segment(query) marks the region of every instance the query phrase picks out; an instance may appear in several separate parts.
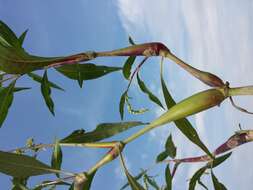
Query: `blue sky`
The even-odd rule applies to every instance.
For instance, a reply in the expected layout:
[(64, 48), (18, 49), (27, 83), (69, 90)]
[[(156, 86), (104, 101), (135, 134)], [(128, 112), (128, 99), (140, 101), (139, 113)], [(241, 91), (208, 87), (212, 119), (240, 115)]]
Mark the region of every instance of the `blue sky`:
[[(233, 86), (248, 85), (253, 84), (252, 66), (253, 56), (252, 37), (253, 23), (252, 2), (232, 0), (228, 2), (224, 0), (204, 1), (191, 0), (187, 1), (159, 0), (155, 1), (147, 0), (113, 0), (103, 1), (95, 0), (91, 1), (83, 0), (69, 1), (65, 0), (57, 1), (8, 1), (0, 0), (0, 19), (7, 23), (17, 34), (21, 34), (25, 29), (29, 30), (24, 46), (30, 53), (43, 56), (52, 56), (65, 55), (90, 50), (109, 50), (129, 45), (127, 40), (129, 33), (137, 43), (152, 41), (160, 41), (164, 43), (178, 56), (193, 66), (216, 74)], [(0, 150), (8, 150), (24, 144), (27, 138), (32, 137), (38, 142), (52, 142), (56, 137), (60, 138), (79, 128), (91, 130), (99, 123), (119, 121), (118, 104), (121, 95), (127, 84), (120, 73), (115, 73), (98, 80), (85, 82), (83, 89), (78, 88), (77, 83), (63, 78), (52, 70), (49, 74), (49, 79), (54, 80), (66, 90), (66, 92), (52, 91), (56, 109), (56, 118), (52, 117), (45, 106), (39, 91), (40, 87), (26, 78), (19, 82), (20, 86), (34, 87), (31, 91), (16, 93), (14, 102), (4, 125), (0, 130)], [(138, 172), (140, 168), (146, 168), (153, 164), (157, 153), (161, 151), (168, 135), (171, 130), (178, 149), (178, 157), (198, 155), (202, 153), (197, 147), (191, 144), (175, 129), (174, 125), (166, 125), (147, 134), (129, 145), (124, 152), (130, 171), (134, 174)], [(198, 131), (202, 139), (208, 146), (212, 150), (223, 142), (237, 130), (240, 122), (244, 129), (251, 129), (253, 117), (234, 110), (227, 100), (220, 106), (189, 118)], [(250, 167), (252, 154), (251, 143), (237, 149), (231, 157), (225, 164), (214, 170), (219, 179), (230, 189), (249, 189), (253, 175), (253, 171)], [(166, 81), (174, 97), (178, 101), (194, 93), (207, 88), (184, 71), (170, 61), (166, 61), (165, 68)], [(69, 148), (64, 150), (65, 155), (63, 169), (78, 172), (88, 169), (99, 159), (104, 151), (99, 150), (73, 149)], [(118, 189), (126, 181), (117, 160), (104, 167), (97, 173), (92, 189)], [(153, 58), (144, 65), (141, 75), (153, 91), (162, 98), (159, 78), (159, 67), (157, 58)], [(150, 121), (163, 112), (154, 105), (147, 103), (146, 97), (140, 93), (135, 83), (131, 88), (131, 93), (137, 106), (147, 106), (151, 111), (143, 116), (127, 116), (127, 119)], [(185, 189), (188, 185), (186, 181), (200, 165), (183, 165), (178, 171), (174, 183), (174, 189)], [(94, 63), (116, 66), (123, 64), (125, 58), (106, 58), (94, 61)], [(241, 97), (234, 99), (241, 105), (252, 110), (252, 97)], [(0, 174), (1, 188), (10, 189), (10, 177)], [(157, 166), (150, 174), (159, 174), (158, 181), (163, 183), (163, 166)], [(45, 162), (50, 163), (50, 151), (44, 151), (39, 158)], [(116, 138), (120, 139), (136, 131), (132, 130)], [(43, 178), (37, 177), (30, 183), (34, 184)], [(210, 178), (206, 176), (203, 181), (209, 184)], [(137, 147), (143, 148), (138, 151)]]

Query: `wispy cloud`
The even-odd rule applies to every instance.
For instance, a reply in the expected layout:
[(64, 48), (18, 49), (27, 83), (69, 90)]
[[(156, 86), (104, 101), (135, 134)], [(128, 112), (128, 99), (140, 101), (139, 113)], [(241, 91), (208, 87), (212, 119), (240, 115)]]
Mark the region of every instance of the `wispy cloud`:
[[(228, 2), (216, 0), (217, 1), (206, 1), (200, 2), (196, 0), (186, 1), (179, 1), (161, 0), (157, 1), (145, 0), (138, 1), (130, 0), (118, 0), (119, 13), (124, 29), (138, 40), (149, 41), (161, 41), (166, 44), (177, 55), (195, 67), (212, 72), (216, 74), (236, 85), (248, 85), (253, 83), (252, 66), (253, 56), (252, 33), (253, 29), (252, 20), (252, 8), (253, 4), (249, 1), (245, 1), (240, 3), (233, 1)], [(235, 122), (241, 121), (249, 127), (251, 122), (248, 115), (243, 116), (232, 108), (229, 104), (225, 103), (220, 109), (212, 110), (199, 114), (195, 117), (195, 125), (201, 137), (212, 149), (232, 134), (235, 128), (231, 127), (237, 125)], [(175, 65), (170, 65), (167, 81), (173, 81), (178, 87), (173, 89), (176, 96), (182, 98), (206, 87), (180, 70)], [(237, 158), (229, 161), (230, 167), (227, 171), (231, 174), (229, 176), (238, 176), (235, 169), (240, 165), (246, 166), (251, 161), (242, 163)], [(151, 132), (151, 139), (158, 139), (159, 143), (164, 139), (164, 128), (156, 131)], [(245, 188), (249, 187), (250, 178), (245, 176), (253, 176), (252, 171), (248, 171), (247, 175), (243, 175)], [(245, 103), (242, 99), (238, 99), (239, 103), (252, 107), (252, 103)], [(238, 156), (242, 159), (242, 154), (246, 156), (251, 152), (247, 149)], [(228, 173), (220, 170), (224, 179)], [(188, 149), (184, 151), (192, 151), (193, 155), (197, 152), (193, 149)], [(176, 143), (185, 143), (182, 138)], [(238, 188), (242, 186), (240, 184), (236, 184)], [(157, 86), (155, 83), (150, 86)], [(176, 133), (176, 138), (180, 137)], [(150, 70), (149, 75), (153, 74)], [(192, 174), (192, 168), (189, 172)], [(232, 169), (233, 173), (230, 173)]]

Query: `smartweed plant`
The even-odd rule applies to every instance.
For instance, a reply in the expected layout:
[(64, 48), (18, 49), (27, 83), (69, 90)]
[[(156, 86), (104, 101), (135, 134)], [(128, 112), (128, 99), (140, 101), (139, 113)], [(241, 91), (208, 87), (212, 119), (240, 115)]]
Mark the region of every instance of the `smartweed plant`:
[[(239, 130), (215, 150), (211, 152), (200, 139), (198, 134), (186, 117), (206, 110), (219, 105), (228, 98), (234, 108), (246, 113), (251, 113), (235, 104), (231, 97), (245, 95), (253, 95), (253, 86), (235, 87), (230, 87), (228, 82), (224, 81), (214, 74), (194, 68), (176, 56), (162, 43), (156, 42), (137, 44), (129, 37), (129, 46), (124, 48), (101, 52), (89, 51), (68, 56), (54, 57), (40, 57), (29, 54), (22, 46), (26, 36), (27, 30), (19, 37), (4, 23), (0, 21), (0, 68), (1, 72), (0, 103), (0, 125), (1, 127), (13, 102), (14, 93), (24, 90), (29, 90), (29, 88), (16, 86), (16, 81), (23, 77), (28, 77), (41, 85), (41, 93), (50, 112), (54, 115), (54, 103), (51, 97), (51, 89), (63, 90), (64, 89), (48, 79), (47, 70), (54, 69), (64, 77), (77, 81), (81, 88), (84, 81), (95, 79), (111, 73), (121, 71), (124, 78), (128, 81), (128, 85), (119, 100), (119, 112), (122, 121), (115, 123), (101, 123), (93, 131), (87, 132), (80, 130), (74, 131), (67, 136), (50, 144), (35, 144), (32, 138), (28, 140), (26, 146), (8, 151), (0, 151), (0, 172), (13, 177), (13, 190), (30, 189), (38, 190), (46, 188), (54, 188), (60, 185), (70, 189), (80, 190), (89, 189), (96, 172), (106, 164), (118, 158), (129, 182), (121, 188), (125, 189), (129, 185), (133, 190), (146, 189), (150, 186), (156, 189), (172, 190), (172, 181), (179, 165), (185, 163), (206, 162), (206, 165), (198, 170), (189, 181), (189, 189), (194, 189), (197, 183), (205, 188), (200, 177), (209, 169), (215, 190), (226, 188), (214, 175), (213, 169), (223, 162), (231, 155), (232, 149), (253, 140), (253, 130)], [(156, 161), (167, 165), (165, 173), (166, 185), (158, 185), (153, 177), (148, 175), (149, 170), (145, 169), (139, 174), (135, 176), (129, 173), (124, 161), (123, 152), (127, 145), (145, 133), (170, 122), (174, 122), (177, 127), (191, 142), (195, 144), (207, 154), (188, 158), (176, 158), (176, 148), (170, 134), (165, 144), (165, 150), (158, 155)], [(170, 59), (194, 77), (211, 88), (195, 94), (177, 103), (175, 102), (167, 88), (163, 76), (163, 59)], [(100, 148), (109, 150), (91, 169), (77, 173), (68, 172), (61, 168), (63, 157), (61, 146), (92, 148)], [(135, 77), (142, 92), (146, 94), (153, 103), (167, 111), (157, 118), (151, 121), (124, 121), (124, 111), (126, 106), (130, 114), (144, 114), (148, 109), (133, 110), (128, 92), (132, 82)], [(161, 86), (166, 106), (150, 91), (139, 75), (142, 66), (151, 56), (157, 56), (161, 58), (161, 69), (160, 74)], [(127, 57), (126, 62), (120, 67), (103, 66), (90, 63), (94, 58), (123, 56)], [(143, 128), (126, 138), (111, 142), (101, 141), (139, 125), (143, 125)], [(56, 178), (50, 180), (45, 176), (46, 180), (33, 187), (27, 187), (27, 181), (33, 176), (51, 174), (56, 174)], [(51, 165), (39, 161), (36, 157), (42, 149), (49, 149), (53, 149)], [(143, 57), (141, 61), (134, 70), (132, 68), (137, 57)], [(44, 70), (44, 76), (39, 76), (33, 72), (39, 70)], [(33, 157), (26, 154), (28, 150), (34, 153)], [(139, 182), (142, 178), (144, 183)]]

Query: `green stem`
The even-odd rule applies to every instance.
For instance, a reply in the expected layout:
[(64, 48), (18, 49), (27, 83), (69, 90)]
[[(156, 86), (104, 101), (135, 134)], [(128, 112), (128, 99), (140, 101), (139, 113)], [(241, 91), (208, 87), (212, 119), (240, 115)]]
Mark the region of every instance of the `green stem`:
[(151, 123), (144, 128), (139, 131), (126, 139), (123, 142), (126, 144), (134, 140), (140, 136), (154, 128), (162, 125), (167, 124), (173, 121), (178, 120), (197, 113), (203, 111), (212, 107), (218, 105), (226, 98), (227, 98), (224, 94), (224, 89), (219, 88), (221, 89), (211, 89), (201, 92), (198, 93), (190, 97), (189, 97), (182, 101), (177, 104), (170, 109), (159, 117), (151, 122)]
[(253, 86), (244, 86), (246, 87), (242, 87), (230, 88), (228, 90), (228, 96), (233, 96), (248, 95), (253, 95)]
[(195, 77), (202, 81), (204, 83), (212, 87), (222, 87), (225, 85), (221, 79), (215, 75), (211, 73), (199, 70), (193, 67), (186, 63), (182, 60), (170, 52), (164, 52), (165, 57), (170, 59), (176, 63), (185, 70), (191, 74)]

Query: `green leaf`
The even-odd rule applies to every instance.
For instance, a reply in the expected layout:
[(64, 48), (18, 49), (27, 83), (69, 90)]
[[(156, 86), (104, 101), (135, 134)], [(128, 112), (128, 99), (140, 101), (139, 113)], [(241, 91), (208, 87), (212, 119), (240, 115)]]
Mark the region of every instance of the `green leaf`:
[(203, 175), (207, 168), (205, 165), (204, 167), (203, 167), (198, 170), (197, 171), (192, 177), (190, 181), (189, 188), (189, 190), (194, 190), (197, 182), (199, 181), (201, 176)]
[(168, 154), (171, 158), (175, 158), (176, 156), (176, 152), (177, 148), (176, 148), (172, 139), (172, 135), (170, 133), (170, 135), (167, 139), (165, 146), (166, 152), (168, 152)]
[(146, 124), (138, 121), (130, 121), (132, 122), (128, 122), (108, 123), (103, 123), (98, 125), (95, 130), (94, 130), (90, 132), (73, 135), (73, 132), (71, 135), (64, 138), (59, 142), (63, 143), (81, 143), (96, 142), (113, 136), (117, 134), (125, 131), (133, 127), (138, 126)]
[[(3, 74), (0, 74), (0, 81), (4, 80), (3, 79)], [(0, 82), (0, 87), (2, 87), (2, 82)]]
[(28, 29), (24, 31), (21, 35), (18, 40), (19, 40), (20, 44), (20, 46), (22, 46), (25, 38), (27, 34), (28, 30)]
[(154, 189), (159, 190), (161, 189), (159, 187), (155, 180), (151, 178), (146, 174), (144, 174), (144, 178), (147, 180), (148, 184), (150, 184)]
[(215, 190), (227, 190), (227, 188), (221, 183), (219, 181), (216, 177), (212, 171), (211, 172), (211, 173), (213, 184)]
[(15, 87), (13, 90), (13, 92), (17, 92), (25, 90), (28, 90), (32, 88), (26, 87)]
[(85, 80), (90, 80), (98, 78), (103, 76), (112, 72), (118, 71), (122, 69), (121, 67), (114, 67), (102, 66), (89, 63), (86, 63), (82, 64), (76, 64), (60, 66), (61, 67), (56, 68), (56, 70), (65, 76), (71, 79), (76, 80), (78, 81), (80, 86), (82, 86), (82, 82)]
[(50, 94), (51, 96), (51, 91), (47, 75), (47, 71), (45, 70), (42, 81), (41, 86), (41, 92), (45, 101), (46, 104), (48, 108), (52, 114), (52, 115), (56, 115), (54, 113), (54, 106), (53, 99), (52, 101)]
[(204, 189), (208, 190), (207, 186), (200, 180), (198, 180), (198, 184), (204, 188)]
[(136, 56), (129, 56), (125, 63), (123, 67), (123, 74), (126, 79), (129, 80), (131, 73), (131, 69), (134, 62), (136, 58)]
[(170, 170), (169, 163), (166, 167), (165, 172), (166, 185), (166, 189), (164, 190), (172, 190), (172, 180), (173, 178)]
[[(28, 73), (27, 75), (35, 81), (39, 83), (42, 83), (43, 79), (42, 77), (36, 74), (32, 73)], [(48, 81), (49, 86), (56, 89), (64, 91), (64, 89), (52, 82)]]
[(14, 46), (18, 45), (17, 42), (18, 40), (15, 34), (4, 22), (0, 21), (0, 43), (2, 43), (9, 46)]
[[(214, 157), (205, 145), (201, 140), (197, 132), (191, 124), (186, 118), (184, 118), (179, 120), (174, 121), (175, 124), (180, 131), (191, 141), (198, 146), (211, 157)], [(176, 103), (169, 92), (166, 85), (164, 80), (163, 77), (162, 64), (161, 66), (161, 75), (160, 73), (161, 79), (161, 84), (165, 102), (168, 109), (169, 109), (175, 105), (176, 105)]]
[(135, 43), (131, 37), (130, 35), (128, 39), (128, 40), (131, 45), (135, 45)]
[(169, 155), (167, 151), (165, 151), (161, 152), (157, 157), (156, 160), (157, 164), (159, 162), (161, 162), (166, 159)]
[(137, 74), (137, 78), (138, 84), (140, 88), (142, 91), (143, 92), (148, 95), (149, 99), (164, 109), (163, 105), (162, 104), (158, 98), (147, 88), (144, 82), (140, 79), (139, 74)]
[(44, 68), (44, 67), (54, 63), (61, 62), (61, 63), (64, 61), (65, 57), (53, 57), (51, 58), (41, 57), (30, 55), (22, 48), (22, 44), (21, 44), (26, 34), (26, 32), (23, 33), (19, 39), (15, 34), (6, 24), (1, 21), (0, 22), (0, 70), (5, 72), (9, 74), (23, 74), (36, 70)]
[[(61, 169), (62, 159), (62, 152), (61, 148), (59, 144), (59, 141), (56, 141), (55, 143), (55, 147), (54, 145), (51, 161), (51, 167), (55, 169), (59, 170)], [(60, 177), (58, 173), (55, 174), (57, 175), (55, 176)]]
[(138, 182), (128, 171), (125, 165), (125, 163), (122, 155), (120, 152), (120, 157), (121, 163), (123, 167), (125, 174), (128, 180), (128, 184), (129, 183), (132, 190), (145, 190)]
[(54, 170), (49, 166), (39, 161), (34, 158), (29, 156), (12, 153), (0, 151), (0, 172), (5, 174), (8, 175), (19, 178), (24, 178), (29, 176), (44, 175), (42, 174), (56, 173), (56, 171)]
[(169, 156), (172, 158), (175, 158), (176, 154), (176, 148), (173, 142), (172, 137), (170, 134), (169, 137), (167, 139), (165, 146), (165, 151), (161, 152), (158, 156), (157, 155), (156, 162), (160, 162), (164, 160)]
[[(135, 180), (137, 181), (143, 177), (143, 175), (147, 173), (147, 170), (142, 170), (140, 173), (135, 176), (134, 177)], [(129, 186), (129, 183), (127, 183), (121, 187), (120, 190), (122, 190)]]
[(229, 158), (232, 152), (231, 152), (229, 153), (228, 153), (215, 159), (215, 160), (209, 163), (208, 163), (203, 167), (198, 170), (197, 171), (193, 176), (190, 181), (189, 190), (194, 190), (196, 185), (196, 182), (201, 180), (200, 179), (200, 178), (206, 170), (207, 169), (214, 168), (221, 164), (222, 163)]
[(207, 164), (208, 168), (215, 168), (216, 167), (225, 161), (231, 156), (232, 152), (231, 152), (229, 153), (228, 153), (222, 156), (215, 158), (214, 161), (210, 162)]
[(124, 108), (126, 100), (127, 95), (127, 91), (125, 91), (122, 95), (120, 99), (119, 108), (119, 109), (121, 120), (123, 120), (124, 116)]
[(8, 87), (1, 87), (0, 90), (0, 127), (1, 127), (8, 113), (8, 111), (12, 103), (13, 99), (13, 94), (15, 83), (15, 81), (12, 81), (14, 82), (10, 83)]

